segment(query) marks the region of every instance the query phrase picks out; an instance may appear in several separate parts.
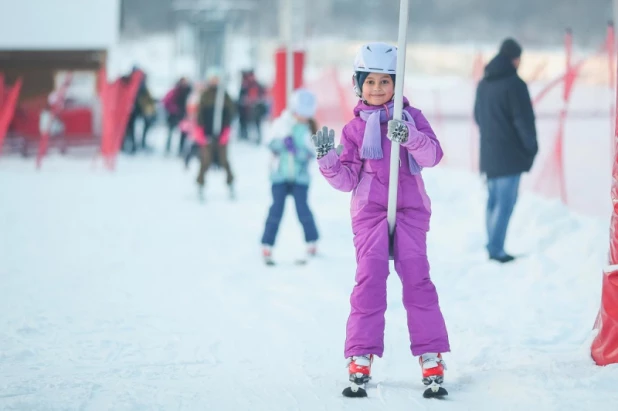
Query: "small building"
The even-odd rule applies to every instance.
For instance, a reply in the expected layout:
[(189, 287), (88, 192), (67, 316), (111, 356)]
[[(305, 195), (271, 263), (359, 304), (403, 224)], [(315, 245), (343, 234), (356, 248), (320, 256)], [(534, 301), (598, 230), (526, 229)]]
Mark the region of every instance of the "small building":
[(78, 119), (81, 134), (87, 131), (92, 135), (97, 122), (94, 108), (100, 105), (97, 89), (99, 72), (105, 67), (109, 51), (119, 41), (120, 23), (120, 0), (20, 0), (7, 3), (3, 8), (3, 18), (0, 27), (0, 71), (3, 75), (6, 83), (11, 84), (21, 77), (22, 85), (15, 120), (11, 127), (11, 133), (32, 135), (38, 131), (38, 115), (52, 93), (58, 89), (70, 72), (72, 79), (66, 96), (83, 111), (88, 109), (90, 119)]

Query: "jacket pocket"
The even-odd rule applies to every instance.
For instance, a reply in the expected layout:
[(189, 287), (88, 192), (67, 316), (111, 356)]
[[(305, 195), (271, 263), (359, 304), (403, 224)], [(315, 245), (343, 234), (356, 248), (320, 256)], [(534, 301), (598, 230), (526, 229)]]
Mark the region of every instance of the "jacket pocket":
[(351, 212), (353, 216), (362, 210), (368, 203), (369, 199), (371, 184), (373, 180), (373, 176), (368, 174), (364, 174), (361, 178), (359, 182), (353, 191), (351, 202)]

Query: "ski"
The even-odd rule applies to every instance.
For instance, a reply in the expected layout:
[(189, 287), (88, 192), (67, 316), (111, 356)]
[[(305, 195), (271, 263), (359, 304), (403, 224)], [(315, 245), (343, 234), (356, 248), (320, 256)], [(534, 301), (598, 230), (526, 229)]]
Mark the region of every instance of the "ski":
[(349, 387), (347, 387), (342, 391), (342, 395), (349, 398), (360, 398), (367, 397), (367, 393), (365, 385), (366, 384), (358, 385), (354, 383), (351, 383)]
[(441, 398), (448, 395), (448, 391), (441, 386), (444, 377), (440, 376), (433, 376), (429, 377), (423, 379), (423, 383), (428, 387), (423, 393), (423, 398)]
[[(315, 251), (311, 251), (305, 256), (300, 256), (295, 259), (291, 262), (294, 265), (299, 267), (308, 265), (315, 256), (316, 255)], [(273, 266), (278, 264), (274, 260), (270, 250), (262, 250), (264, 263), (268, 266)]]
[(423, 397), (426, 398), (442, 398), (448, 395), (448, 394), (447, 390), (442, 387), (438, 386), (436, 390), (434, 392), (434, 389), (430, 387), (426, 389), (423, 393)]
[[(298, 259), (293, 262), (295, 266), (304, 266), (308, 264), (308, 260), (306, 259)], [(268, 266), (274, 266), (278, 264), (271, 258), (267, 259), (268, 258), (264, 258), (264, 263)]]
[[(349, 398), (362, 398), (367, 397), (367, 390), (365, 385), (357, 385), (353, 383), (348, 387), (347, 387), (342, 391), (342, 395)], [(445, 388), (438, 386), (434, 392), (434, 387), (427, 388), (423, 393), (423, 397), (429, 399), (434, 398), (439, 399), (443, 398), (448, 395), (448, 391)]]

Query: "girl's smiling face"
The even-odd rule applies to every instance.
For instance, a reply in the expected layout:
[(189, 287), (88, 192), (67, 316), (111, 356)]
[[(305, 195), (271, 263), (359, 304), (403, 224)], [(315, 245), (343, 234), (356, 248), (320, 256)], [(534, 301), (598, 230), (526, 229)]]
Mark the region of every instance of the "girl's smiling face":
[(390, 101), (394, 94), (394, 84), (390, 75), (381, 73), (370, 73), (365, 80), (362, 86), (362, 94), (363, 98), (368, 104), (376, 106), (382, 105)]

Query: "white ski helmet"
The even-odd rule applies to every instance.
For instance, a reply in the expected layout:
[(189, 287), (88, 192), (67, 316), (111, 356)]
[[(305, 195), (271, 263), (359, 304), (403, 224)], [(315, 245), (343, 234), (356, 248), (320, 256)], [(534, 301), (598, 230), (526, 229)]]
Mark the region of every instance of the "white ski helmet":
[(397, 47), (381, 42), (374, 42), (362, 45), (355, 58), (354, 63), (354, 74), (353, 78), (354, 86), (354, 90), (357, 96), (361, 97), (362, 93), (361, 89), (362, 85), (358, 81), (358, 72), (365, 72), (382, 73), (392, 75), (396, 75), (397, 57)]
[(313, 93), (306, 89), (301, 88), (294, 91), (290, 99), (290, 110), (294, 113), (302, 117), (307, 118), (312, 118), (315, 114), (317, 107), (317, 102), (316, 97)]

